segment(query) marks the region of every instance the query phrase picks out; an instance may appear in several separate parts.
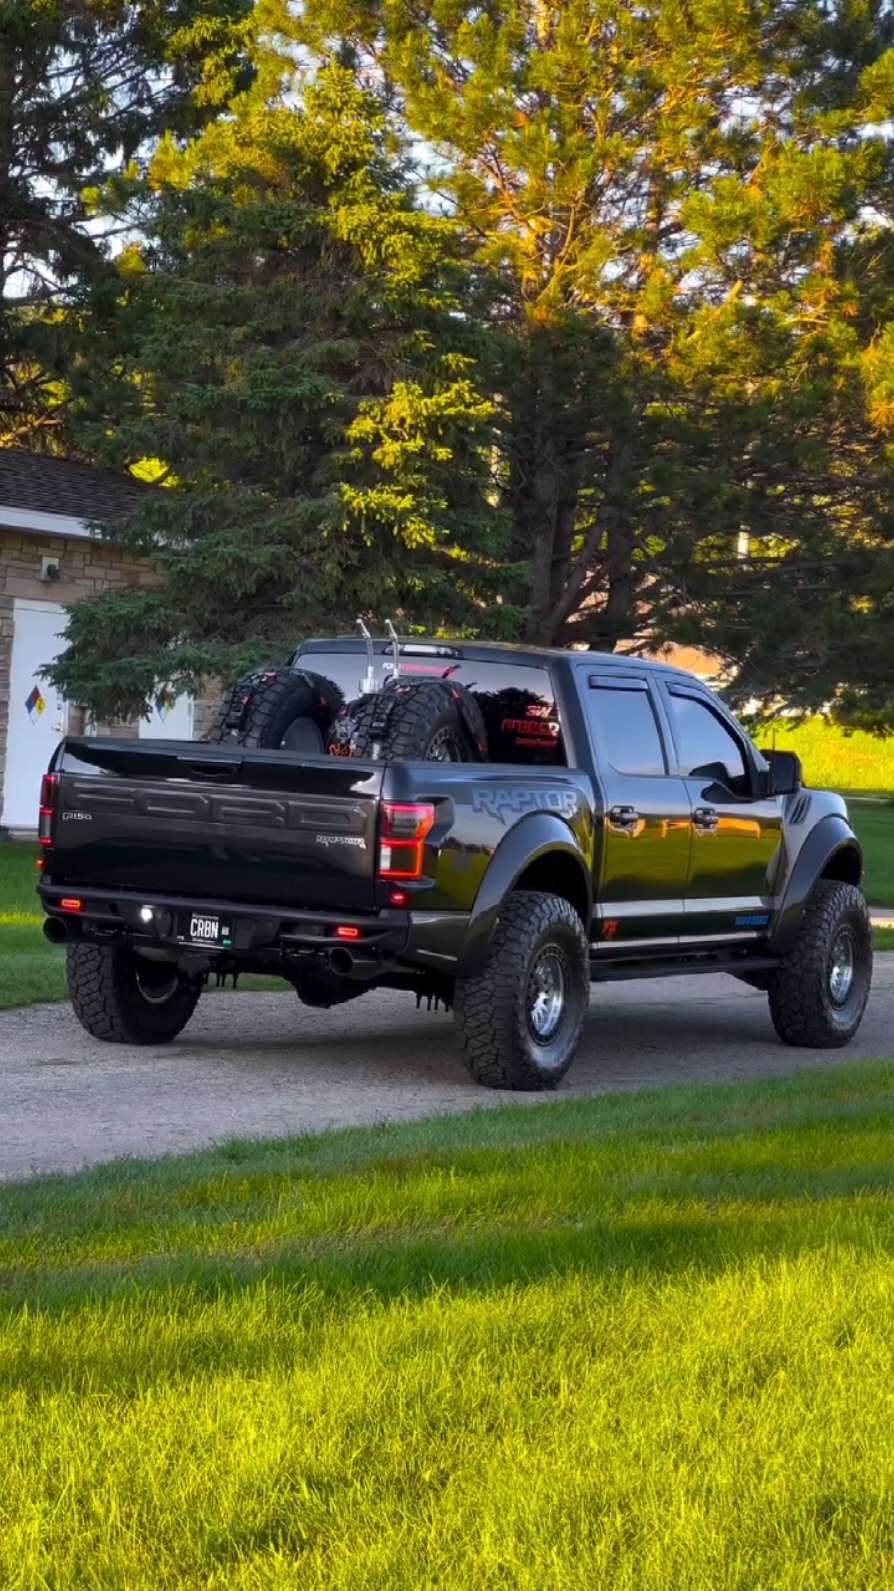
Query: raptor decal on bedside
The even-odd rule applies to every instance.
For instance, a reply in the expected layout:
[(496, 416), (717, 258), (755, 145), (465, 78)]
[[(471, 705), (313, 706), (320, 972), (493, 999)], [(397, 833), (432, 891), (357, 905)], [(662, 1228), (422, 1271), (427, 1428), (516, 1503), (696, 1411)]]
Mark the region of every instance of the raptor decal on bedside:
[(566, 788), (516, 789), (501, 787), (477, 786), (471, 792), (472, 810), (477, 813), (485, 813), (506, 825), (508, 819), (522, 816), (535, 811), (545, 811), (567, 818), (572, 817), (578, 808), (578, 797), (574, 791)]

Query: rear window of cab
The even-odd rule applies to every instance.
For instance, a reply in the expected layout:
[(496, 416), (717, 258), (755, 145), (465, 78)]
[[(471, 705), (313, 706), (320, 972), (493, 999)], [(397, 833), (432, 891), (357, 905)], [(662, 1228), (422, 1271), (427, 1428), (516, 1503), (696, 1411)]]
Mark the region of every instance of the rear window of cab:
[[(567, 762), (559, 716), (548, 669), (501, 660), (474, 661), (466, 658), (401, 656), (401, 678), (450, 678), (464, 685), (475, 697), (485, 719), (490, 762), (565, 767)], [(290, 666), (308, 669), (331, 680), (348, 700), (358, 696), (366, 666), (366, 653), (359, 651), (311, 651), (295, 653)], [(389, 655), (376, 648), (376, 664), (379, 674)]]

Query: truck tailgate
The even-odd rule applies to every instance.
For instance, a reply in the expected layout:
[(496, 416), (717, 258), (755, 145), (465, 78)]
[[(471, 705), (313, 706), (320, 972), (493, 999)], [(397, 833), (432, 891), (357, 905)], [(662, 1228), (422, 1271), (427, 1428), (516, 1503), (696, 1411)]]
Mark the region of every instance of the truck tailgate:
[(182, 896), (186, 900), (261, 901), (290, 908), (368, 910), (374, 906), (377, 816), (384, 768), (375, 764), (186, 742), (125, 742), (108, 739), (81, 739), (64, 741), (53, 767), (59, 780), (49, 868), (58, 880)]

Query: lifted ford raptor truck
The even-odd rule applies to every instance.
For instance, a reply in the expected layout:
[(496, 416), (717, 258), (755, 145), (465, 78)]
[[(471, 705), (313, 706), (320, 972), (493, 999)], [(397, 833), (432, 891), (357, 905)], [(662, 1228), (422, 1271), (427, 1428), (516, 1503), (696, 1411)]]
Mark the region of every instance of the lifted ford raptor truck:
[(307, 1006), (331, 1007), (382, 986), (452, 1006), (464, 1061), (480, 1084), (535, 1091), (555, 1086), (571, 1065), (585, 1021), (591, 983), (723, 971), (767, 993), (774, 1030), (788, 1044), (822, 1048), (846, 1045), (861, 1024), (873, 974), (870, 923), (861, 887), (862, 853), (838, 794), (804, 788), (795, 755), (759, 752), (721, 703), (697, 680), (671, 667), (602, 654), (440, 641), (399, 642), (348, 637), (304, 642), (285, 668), (256, 671), (233, 688), (209, 743), (67, 738), (54, 754), (41, 794), (42, 897), (47, 938), (66, 945), (68, 986), (74, 1011), (89, 1033), (102, 1040), (155, 1044), (175, 1038), (189, 1020), (208, 980), (258, 971), (283, 977)]

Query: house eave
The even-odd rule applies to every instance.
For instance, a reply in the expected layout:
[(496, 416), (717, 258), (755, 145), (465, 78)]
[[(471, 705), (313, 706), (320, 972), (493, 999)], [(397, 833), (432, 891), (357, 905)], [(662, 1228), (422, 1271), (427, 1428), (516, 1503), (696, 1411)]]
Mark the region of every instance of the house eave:
[(26, 534), (58, 536), (85, 539), (97, 539), (88, 522), (79, 518), (43, 511), (29, 510), (0, 504), (0, 529), (12, 529)]

